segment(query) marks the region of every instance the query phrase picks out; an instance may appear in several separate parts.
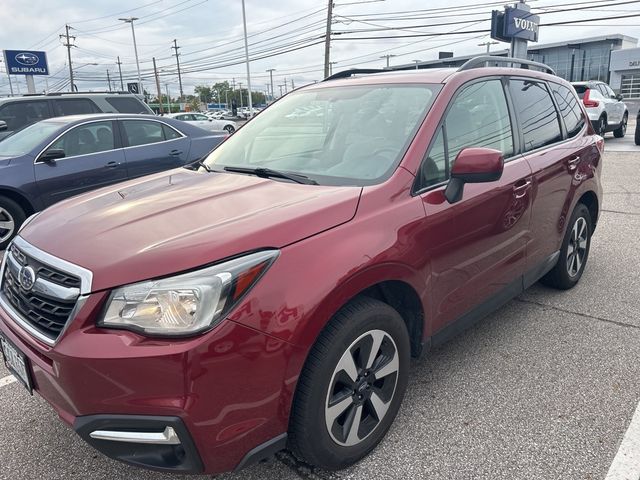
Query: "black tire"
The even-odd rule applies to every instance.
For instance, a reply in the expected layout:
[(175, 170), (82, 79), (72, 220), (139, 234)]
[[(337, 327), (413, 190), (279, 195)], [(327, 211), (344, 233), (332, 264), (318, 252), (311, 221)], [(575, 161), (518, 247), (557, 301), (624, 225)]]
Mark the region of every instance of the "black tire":
[(231, 135), (232, 134), (235, 132), (235, 128), (231, 125), (226, 125), (224, 128), (224, 129), (227, 133)]
[(605, 115), (601, 116), (597, 123), (595, 127), (596, 131), (597, 134), (604, 138), (605, 135), (607, 130), (607, 121)]
[[(564, 290), (573, 288), (579, 281), (583, 273), (587, 263), (591, 244), (591, 237), (593, 230), (593, 222), (588, 208), (583, 204), (578, 204), (575, 209), (567, 225), (567, 229), (562, 244), (558, 261), (554, 268), (541, 279), (542, 283), (553, 288)], [(585, 222), (586, 234), (586, 242), (584, 249), (580, 248), (576, 249), (573, 237), (574, 226), (579, 225), (579, 222)], [(584, 251), (579, 267), (575, 272), (570, 272), (571, 266), (569, 265), (578, 266), (571, 263), (570, 252), (575, 250)]]
[(638, 121), (637, 125), (636, 123), (635, 136), (635, 144), (639, 146), (640, 146), (640, 121)]
[[(345, 468), (359, 461), (377, 446), (384, 437), (394, 420), (401, 404), (407, 385), (410, 356), (410, 342), (405, 323), (396, 310), (381, 301), (362, 296), (354, 299), (334, 316), (319, 336), (308, 357), (299, 379), (294, 399), (289, 426), (288, 446), (296, 456), (307, 463), (328, 470), (335, 470)], [(335, 421), (344, 416), (342, 431), (347, 431), (350, 408), (357, 409), (356, 402), (360, 402), (362, 415), (363, 439), (357, 438), (357, 444), (351, 445), (339, 444), (327, 426), (327, 412), (330, 395), (343, 395), (350, 405)], [(339, 383), (338, 378), (348, 378), (346, 370), (339, 370), (339, 362), (351, 352), (350, 357), (357, 366), (358, 360), (367, 357), (367, 345), (370, 352), (372, 343), (365, 343), (372, 332), (383, 332), (386, 336), (370, 371), (358, 370), (359, 388), (342, 388), (336, 393)], [(395, 379), (394, 390), (387, 397), (386, 409), (380, 420), (372, 414), (373, 391), (382, 396), (383, 389), (391, 388), (391, 384), (378, 382), (391, 382)], [(397, 360), (397, 370), (377, 380), (375, 372), (390, 364)], [(390, 360), (387, 348), (396, 347), (397, 356)], [(374, 383), (363, 388), (367, 378)], [(362, 399), (358, 392), (364, 392), (366, 399)], [(353, 352), (360, 353), (354, 357)], [(361, 430), (356, 429), (358, 436)]]
[(13, 222), (13, 228), (0, 228), (0, 250), (4, 250), (15, 235), (26, 218), (25, 212), (22, 209), (16, 202), (9, 198), (0, 195), (0, 224), (4, 224), (6, 222)]
[(625, 136), (627, 128), (628, 120), (628, 115), (626, 112), (624, 116), (622, 122), (618, 128), (614, 130), (614, 137), (617, 138), (622, 138)]

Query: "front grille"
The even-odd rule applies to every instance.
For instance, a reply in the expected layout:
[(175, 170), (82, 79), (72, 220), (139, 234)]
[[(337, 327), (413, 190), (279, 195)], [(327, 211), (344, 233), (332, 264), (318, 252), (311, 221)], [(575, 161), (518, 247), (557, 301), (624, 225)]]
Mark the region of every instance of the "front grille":
[[(7, 259), (1, 286), (1, 291), (5, 299), (30, 326), (50, 340), (55, 341), (66, 325), (77, 301), (81, 280), (77, 277), (45, 264), (28, 255), (13, 244), (7, 253)], [(36, 274), (37, 284), (30, 290), (23, 289), (19, 279), (20, 272), (25, 265), (31, 267)], [(56, 294), (64, 294), (59, 298)]]

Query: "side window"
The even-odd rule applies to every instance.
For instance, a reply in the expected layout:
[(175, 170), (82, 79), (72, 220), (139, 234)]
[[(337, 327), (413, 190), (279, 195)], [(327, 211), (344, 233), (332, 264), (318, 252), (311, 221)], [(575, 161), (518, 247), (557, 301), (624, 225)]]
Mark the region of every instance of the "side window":
[(196, 120), (203, 121), (201, 120), (207, 121), (210, 119), (205, 115), (198, 114), (194, 114), (193, 116)]
[(69, 157), (97, 153), (114, 149), (114, 141), (113, 126), (111, 121), (96, 122), (75, 127), (68, 131), (53, 144), (47, 150), (58, 149), (62, 149), (65, 153), (65, 157)]
[(8, 103), (0, 107), (0, 120), (6, 121), (8, 130), (13, 131), (23, 128), (25, 126), (50, 117), (47, 101), (22, 101), (16, 102)]
[(512, 156), (514, 152), (512, 129), (508, 108), (501, 80), (490, 80), (476, 83), (462, 89), (457, 95), (450, 106), (443, 124), (422, 165), (420, 175), (421, 189), (447, 180), (452, 165), (461, 150), (468, 147), (479, 147), (492, 148), (503, 152), (505, 158)]
[(120, 113), (143, 114), (148, 114), (149, 112), (144, 104), (140, 101), (134, 98), (128, 97), (107, 97), (106, 100), (116, 111)]
[(544, 84), (527, 80), (512, 80), (510, 82), (510, 89), (518, 114), (524, 139), (524, 147), (527, 152), (562, 140), (562, 136), (558, 114), (548, 91)]
[(54, 116), (61, 116), (81, 114), (102, 113), (95, 104), (95, 103), (88, 99), (79, 98), (75, 99), (58, 99), (54, 100)]
[(608, 97), (614, 99), (616, 98), (616, 94), (614, 92), (609, 86), (605, 84), (604, 86)]
[(125, 136), (129, 146), (137, 146), (162, 142), (165, 140), (162, 125), (160, 122), (141, 120), (123, 120), (122, 123)]
[(171, 140), (179, 138), (181, 138), (181, 136), (177, 131), (172, 128), (168, 126), (163, 124), (162, 127), (165, 139), (167, 140)]
[(555, 98), (560, 110), (561, 115), (563, 118), (569, 139), (575, 136), (581, 131), (585, 123), (584, 117), (577, 98), (570, 89), (564, 86), (556, 84), (550, 84)]

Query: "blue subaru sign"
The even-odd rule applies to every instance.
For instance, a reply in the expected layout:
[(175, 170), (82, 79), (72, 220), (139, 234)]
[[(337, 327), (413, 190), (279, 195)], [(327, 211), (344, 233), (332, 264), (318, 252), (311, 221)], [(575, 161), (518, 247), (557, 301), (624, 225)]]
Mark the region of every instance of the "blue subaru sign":
[(12, 75), (49, 75), (48, 63), (47, 62), (46, 52), (40, 51), (14, 50), (4, 50), (4, 57), (8, 73)]

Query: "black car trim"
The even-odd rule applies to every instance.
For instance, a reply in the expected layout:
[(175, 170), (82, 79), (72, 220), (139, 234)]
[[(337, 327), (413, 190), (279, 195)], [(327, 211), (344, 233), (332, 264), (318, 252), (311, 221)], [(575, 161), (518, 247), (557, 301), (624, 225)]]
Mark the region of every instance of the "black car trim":
[[(176, 416), (117, 415), (102, 414), (76, 417), (73, 427), (80, 437), (97, 450), (109, 457), (136, 466), (161, 471), (188, 473), (202, 473), (204, 469), (201, 457), (189, 432), (181, 418)], [(144, 444), (113, 441), (92, 438), (90, 434), (96, 430), (145, 431), (153, 430), (162, 431), (167, 427), (172, 427), (178, 435), (180, 443), (176, 445)]]

